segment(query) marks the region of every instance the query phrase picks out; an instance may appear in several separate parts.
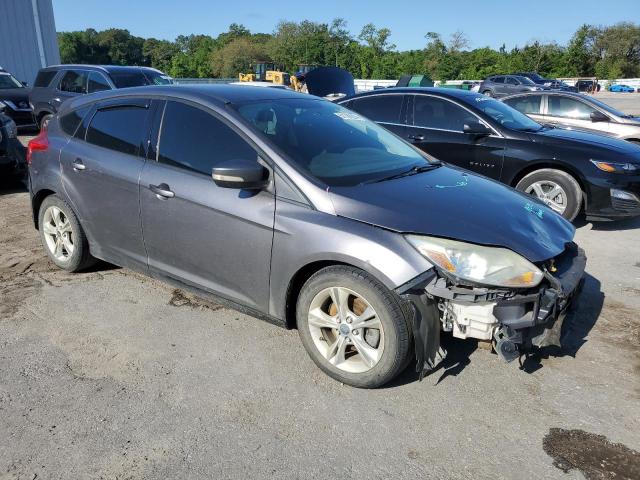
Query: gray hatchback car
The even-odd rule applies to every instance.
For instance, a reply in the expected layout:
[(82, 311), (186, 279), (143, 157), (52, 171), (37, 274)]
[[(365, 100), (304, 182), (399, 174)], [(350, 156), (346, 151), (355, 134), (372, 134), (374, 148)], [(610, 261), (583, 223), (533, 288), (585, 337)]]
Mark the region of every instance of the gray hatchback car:
[(234, 86), (141, 87), (83, 96), (66, 103), (28, 147), (33, 217), (46, 253), (59, 268), (77, 272), (99, 259), (144, 272), (283, 326), (296, 328), (309, 355), (324, 372), (341, 382), (360, 387), (378, 387), (396, 377), (413, 358), (421, 376), (435, 367), (446, 353), (440, 346), (441, 331), (494, 343), (498, 355), (509, 361), (537, 346), (552, 344), (566, 311), (579, 293), (586, 261), (583, 251), (573, 243), (574, 227), (543, 204), (487, 178), (438, 162), (364, 117), (322, 99), (285, 90)]

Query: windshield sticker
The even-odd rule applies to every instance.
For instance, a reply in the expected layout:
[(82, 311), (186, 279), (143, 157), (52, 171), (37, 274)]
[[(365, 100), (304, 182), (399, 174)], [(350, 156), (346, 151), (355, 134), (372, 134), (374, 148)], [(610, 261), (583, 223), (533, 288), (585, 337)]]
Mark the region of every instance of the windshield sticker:
[[(441, 185), (437, 184), (433, 187), (440, 189), (451, 188), (464, 187), (468, 185), (468, 177), (466, 174), (462, 174), (463, 180), (459, 181), (452, 185)], [(431, 185), (426, 187), (431, 188)]]
[(526, 210), (532, 213), (537, 216), (541, 219), (543, 218), (544, 212), (543, 210), (536, 206), (531, 203), (527, 202), (524, 206), (525, 210)]
[(334, 112), (334, 116), (335, 115), (345, 120), (364, 121), (364, 118), (354, 113), (350, 112), (345, 112), (342, 111), (338, 112)]

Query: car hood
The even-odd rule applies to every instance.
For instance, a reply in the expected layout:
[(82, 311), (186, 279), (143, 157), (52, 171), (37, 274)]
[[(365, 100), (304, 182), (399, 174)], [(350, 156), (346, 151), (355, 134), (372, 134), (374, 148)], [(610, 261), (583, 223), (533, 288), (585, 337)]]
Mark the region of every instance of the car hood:
[(640, 160), (640, 149), (638, 146), (626, 141), (599, 134), (590, 133), (578, 130), (571, 130), (560, 128), (550, 128), (534, 133), (530, 134), (533, 141), (549, 145), (566, 146), (576, 148), (584, 148), (586, 155), (591, 158), (598, 154), (598, 155), (615, 153), (619, 155), (623, 155)]
[(4, 88), (0, 90), (0, 100), (8, 100), (13, 103), (17, 105), (21, 102), (27, 102), (25, 107), (18, 107), (21, 108), (29, 108), (29, 88)]
[(329, 192), (337, 215), (368, 223), (398, 232), (422, 234), (459, 240), (484, 245), (506, 247), (533, 262), (544, 261), (561, 253), (573, 238), (575, 230), (571, 224), (543, 204), (504, 185), (473, 173), (445, 165), (430, 171), (392, 180), (349, 187), (331, 187)]

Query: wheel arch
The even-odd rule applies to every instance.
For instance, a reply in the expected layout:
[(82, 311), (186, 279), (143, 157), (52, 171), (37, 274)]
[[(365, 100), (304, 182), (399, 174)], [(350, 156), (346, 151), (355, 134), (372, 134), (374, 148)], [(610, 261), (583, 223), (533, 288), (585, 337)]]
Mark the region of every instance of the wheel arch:
[(48, 189), (41, 189), (33, 195), (32, 200), (32, 211), (34, 226), (38, 231), (39, 227), (39, 213), (40, 207), (45, 199), (50, 196), (56, 194), (56, 192), (52, 190)]
[(518, 183), (526, 176), (535, 171), (543, 169), (553, 169), (562, 171), (572, 176), (578, 184), (585, 197), (587, 193), (586, 183), (579, 171), (569, 165), (555, 161), (545, 160), (539, 160), (534, 163), (530, 163), (516, 173), (508, 183), (511, 187), (515, 188)]

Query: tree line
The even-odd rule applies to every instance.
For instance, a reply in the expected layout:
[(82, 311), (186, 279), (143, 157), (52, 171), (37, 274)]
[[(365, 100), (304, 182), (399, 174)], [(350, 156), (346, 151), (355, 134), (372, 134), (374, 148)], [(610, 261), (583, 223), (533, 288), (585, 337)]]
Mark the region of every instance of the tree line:
[(469, 49), (470, 41), (463, 32), (458, 31), (446, 38), (435, 32), (426, 32), (423, 49), (398, 51), (390, 39), (391, 30), (368, 24), (356, 35), (349, 31), (345, 19), (337, 18), (330, 23), (281, 21), (272, 33), (252, 33), (244, 25), (233, 23), (228, 30), (214, 37), (207, 35), (180, 35), (173, 41), (137, 37), (122, 29), (73, 31), (57, 33), (62, 63), (77, 63), (151, 66), (178, 78), (236, 77), (238, 73), (250, 71), (250, 63), (257, 61), (272, 61), (285, 71), (295, 72), (299, 64), (336, 65), (349, 71), (357, 78), (395, 79), (404, 74), (426, 74), (435, 80), (480, 79), (493, 74), (523, 71), (535, 71), (551, 77), (594, 76), (605, 79), (640, 77), (640, 25), (628, 22), (607, 26), (583, 25), (576, 31), (566, 46), (551, 42), (532, 41), (521, 47), (495, 49), (488, 47)]

